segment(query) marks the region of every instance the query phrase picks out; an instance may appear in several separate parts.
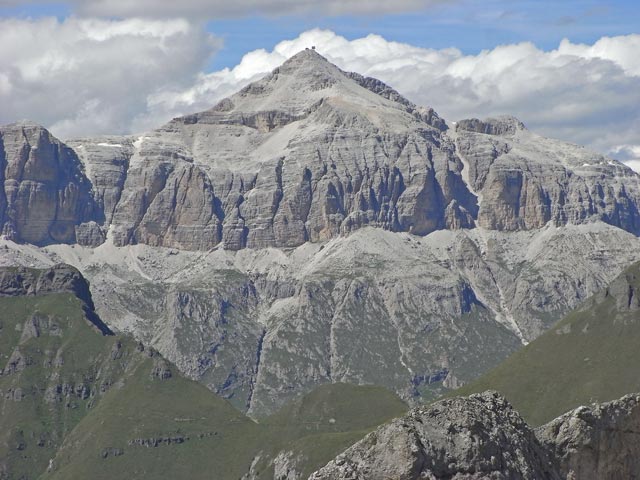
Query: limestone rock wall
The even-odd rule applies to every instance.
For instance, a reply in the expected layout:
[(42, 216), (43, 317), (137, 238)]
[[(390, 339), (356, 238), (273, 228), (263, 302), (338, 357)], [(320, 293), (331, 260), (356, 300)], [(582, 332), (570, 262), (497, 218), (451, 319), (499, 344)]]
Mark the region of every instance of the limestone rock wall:
[(81, 242), (92, 237), (83, 233), (90, 227), (87, 222), (101, 219), (102, 214), (96, 206), (91, 193), (91, 184), (82, 173), (81, 164), (73, 150), (57, 140), (42, 127), (28, 123), (20, 123), (0, 127), (0, 176), (3, 186), (0, 196), (0, 221), (2, 234), (14, 240), (41, 245), (49, 243), (70, 243)]

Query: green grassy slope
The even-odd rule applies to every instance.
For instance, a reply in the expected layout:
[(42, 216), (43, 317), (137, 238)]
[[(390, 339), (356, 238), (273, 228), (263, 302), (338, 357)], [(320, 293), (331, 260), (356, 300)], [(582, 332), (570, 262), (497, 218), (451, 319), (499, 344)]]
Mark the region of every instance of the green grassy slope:
[(610, 401), (628, 393), (640, 391), (640, 378), (637, 367), (640, 362), (640, 307), (637, 302), (640, 289), (640, 264), (636, 264), (616, 279), (606, 291), (594, 296), (568, 315), (549, 331), (510, 357), (503, 363), (474, 382), (454, 392), (455, 395), (465, 395), (490, 389), (496, 390), (503, 394), (532, 425), (540, 425), (573, 408), (596, 401)]
[(282, 411), (257, 423), (247, 417), (198, 383), (184, 378), (156, 352), (122, 336), (104, 335), (86, 319), (86, 304), (70, 293), (55, 293), (41, 296), (0, 297), (0, 435), (0, 479), (137, 478), (203, 478), (236, 479), (248, 472), (254, 458), (260, 456), (253, 469), (257, 478), (273, 478), (273, 459), (283, 450), (297, 458), (296, 465), (306, 474), (318, 468), (381, 423), (406, 411), (406, 405), (393, 394), (381, 388), (337, 384), (324, 386), (284, 407)]
[[(379, 425), (406, 412), (408, 407), (394, 394), (383, 388), (375, 386), (357, 386), (341, 383), (320, 386), (312, 392), (286, 405), (275, 414), (263, 420), (261, 424), (277, 442), (277, 450), (291, 452), (291, 456), (299, 460), (295, 462), (303, 478), (307, 478), (313, 471), (324, 465), (342, 451), (359, 440)], [(263, 462), (257, 466), (263, 469), (263, 478), (273, 478), (272, 469)]]
[[(91, 327), (85, 319), (82, 302), (70, 292), (36, 297), (0, 298), (0, 366), (3, 370), (0, 380), (0, 478), (33, 478), (46, 467), (62, 439), (81, 419), (94, 402), (103, 382), (118, 376), (123, 366), (104, 362), (116, 341), (115, 337), (103, 335)], [(97, 374), (100, 369), (100, 380)]]

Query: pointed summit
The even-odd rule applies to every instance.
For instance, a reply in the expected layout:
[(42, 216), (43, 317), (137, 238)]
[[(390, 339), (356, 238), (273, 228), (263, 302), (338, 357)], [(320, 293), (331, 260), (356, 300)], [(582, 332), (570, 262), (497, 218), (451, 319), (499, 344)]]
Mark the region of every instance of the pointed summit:
[(302, 67), (320, 68), (331, 67), (335, 70), (340, 71), (340, 69), (334, 65), (326, 58), (320, 54), (315, 49), (307, 48), (302, 50), (285, 61), (277, 70), (282, 71), (291, 71), (296, 70)]
[[(404, 128), (415, 121), (424, 122), (440, 130), (446, 130), (446, 124), (430, 109), (419, 108), (390, 87), (379, 80), (344, 71), (312, 48), (307, 48), (295, 54), (263, 78), (246, 86), (237, 93), (221, 101), (210, 110), (178, 119), (178, 123), (241, 124), (267, 131), (306, 117), (321, 106), (325, 109), (325, 119), (330, 111), (337, 112), (341, 119), (344, 115), (365, 119), (379, 126), (385, 124), (389, 129)], [(264, 125), (263, 117), (268, 119)]]

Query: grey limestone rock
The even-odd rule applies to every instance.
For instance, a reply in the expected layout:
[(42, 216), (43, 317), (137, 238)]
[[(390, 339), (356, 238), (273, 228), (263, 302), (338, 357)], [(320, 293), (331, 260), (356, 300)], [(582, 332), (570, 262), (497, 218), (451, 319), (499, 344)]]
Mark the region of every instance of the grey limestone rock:
[(455, 133), (457, 152), (468, 167), (466, 177), (472, 190), (478, 195), (479, 205), (477, 224), (488, 229), (505, 231), (537, 229), (549, 223), (556, 225), (589, 223), (598, 220), (617, 226), (637, 235), (640, 231), (640, 192), (635, 183), (638, 174), (622, 164), (578, 146), (541, 137), (530, 132), (518, 121), (510, 117), (480, 121), (475, 119), (459, 122)]
[[(72, 142), (90, 171), (97, 200), (104, 205), (106, 222), (113, 226), (116, 245), (143, 243), (193, 250), (206, 250), (221, 242), (229, 249), (299, 246), (307, 241), (323, 241), (368, 225), (401, 231), (410, 231), (422, 235), (441, 228), (473, 227), (476, 210), (476, 198), (468, 191), (460, 175), (461, 166), (450, 140), (443, 135), (446, 125), (432, 110), (417, 107), (380, 81), (341, 71), (312, 50), (301, 52), (261, 80), (250, 85), (208, 111), (182, 117), (133, 141), (108, 139)], [(126, 176), (114, 167), (127, 164)]]
[(74, 243), (84, 241), (84, 237), (76, 235), (76, 226), (100, 217), (100, 213), (91, 194), (91, 184), (83, 174), (80, 161), (73, 150), (56, 139), (42, 127), (28, 122), (0, 126), (0, 179), (3, 183), (3, 188), (0, 192), (0, 222), (2, 234), (15, 240), (40, 245), (51, 243)]
[(452, 132), (431, 108), (418, 107), (378, 80), (340, 70), (313, 50), (304, 50), (264, 77), (206, 111), (177, 118), (162, 127), (138, 137), (105, 137), (69, 140), (68, 147), (34, 124), (16, 124), (2, 127), (0, 155), (4, 162), (5, 195), (0, 200), (2, 231), (13, 239), (36, 244), (76, 242), (93, 247), (102, 243), (110, 231), (115, 245), (143, 244), (206, 251), (219, 244), (230, 250), (271, 247), (292, 248), (307, 242), (322, 242), (367, 226), (424, 235), (440, 229), (464, 229), (479, 226), (498, 231), (533, 230), (548, 224), (561, 225), (603, 221), (636, 234), (640, 233), (638, 176), (624, 165), (580, 147), (536, 136), (514, 117), (461, 120)]
[(611, 402), (578, 408), (560, 417), (537, 429), (536, 434), (540, 440), (558, 460), (562, 475), (569, 480), (608, 480), (637, 478), (640, 473), (640, 395), (633, 394)]
[(460, 397), (440, 401), (428, 407), (418, 407), (405, 416), (380, 427), (310, 476), (310, 480), (333, 479), (367, 480), (398, 479), (408, 480), (429, 479), (515, 479), (612, 480), (636, 478), (640, 473), (640, 395), (632, 394), (611, 402), (580, 407), (557, 418), (533, 431), (507, 401), (493, 391), (464, 398)]
[(488, 479), (542, 479), (553, 480), (562, 478), (558, 473), (552, 458), (537, 440), (534, 433), (515, 410), (494, 391), (463, 398), (456, 398), (440, 401), (429, 407), (419, 407), (403, 417), (392, 421), (374, 431), (308, 478), (315, 480), (328, 479), (372, 480), (395, 479), (411, 480), (426, 479), (453, 479), (457, 480)]

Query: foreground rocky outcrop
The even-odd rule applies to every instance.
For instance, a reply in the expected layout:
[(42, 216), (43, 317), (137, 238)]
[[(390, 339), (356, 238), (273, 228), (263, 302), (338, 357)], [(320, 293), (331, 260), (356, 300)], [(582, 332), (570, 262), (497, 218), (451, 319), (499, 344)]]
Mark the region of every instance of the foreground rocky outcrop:
[(640, 472), (640, 443), (637, 438), (640, 431), (640, 395), (631, 395), (606, 404), (578, 408), (540, 428), (534, 432), (504, 398), (492, 391), (481, 394), (444, 400), (430, 406), (415, 409), (405, 416), (378, 428), (308, 478), (315, 480), (347, 479), (352, 480), (380, 480), (394, 478), (406, 480), (431, 479), (549, 479), (611, 480), (625, 478), (636, 478)]
[(578, 408), (537, 429), (536, 434), (542, 443), (559, 462), (559, 469), (567, 479), (584, 480), (631, 479), (640, 477), (640, 395), (632, 394), (611, 402)]

